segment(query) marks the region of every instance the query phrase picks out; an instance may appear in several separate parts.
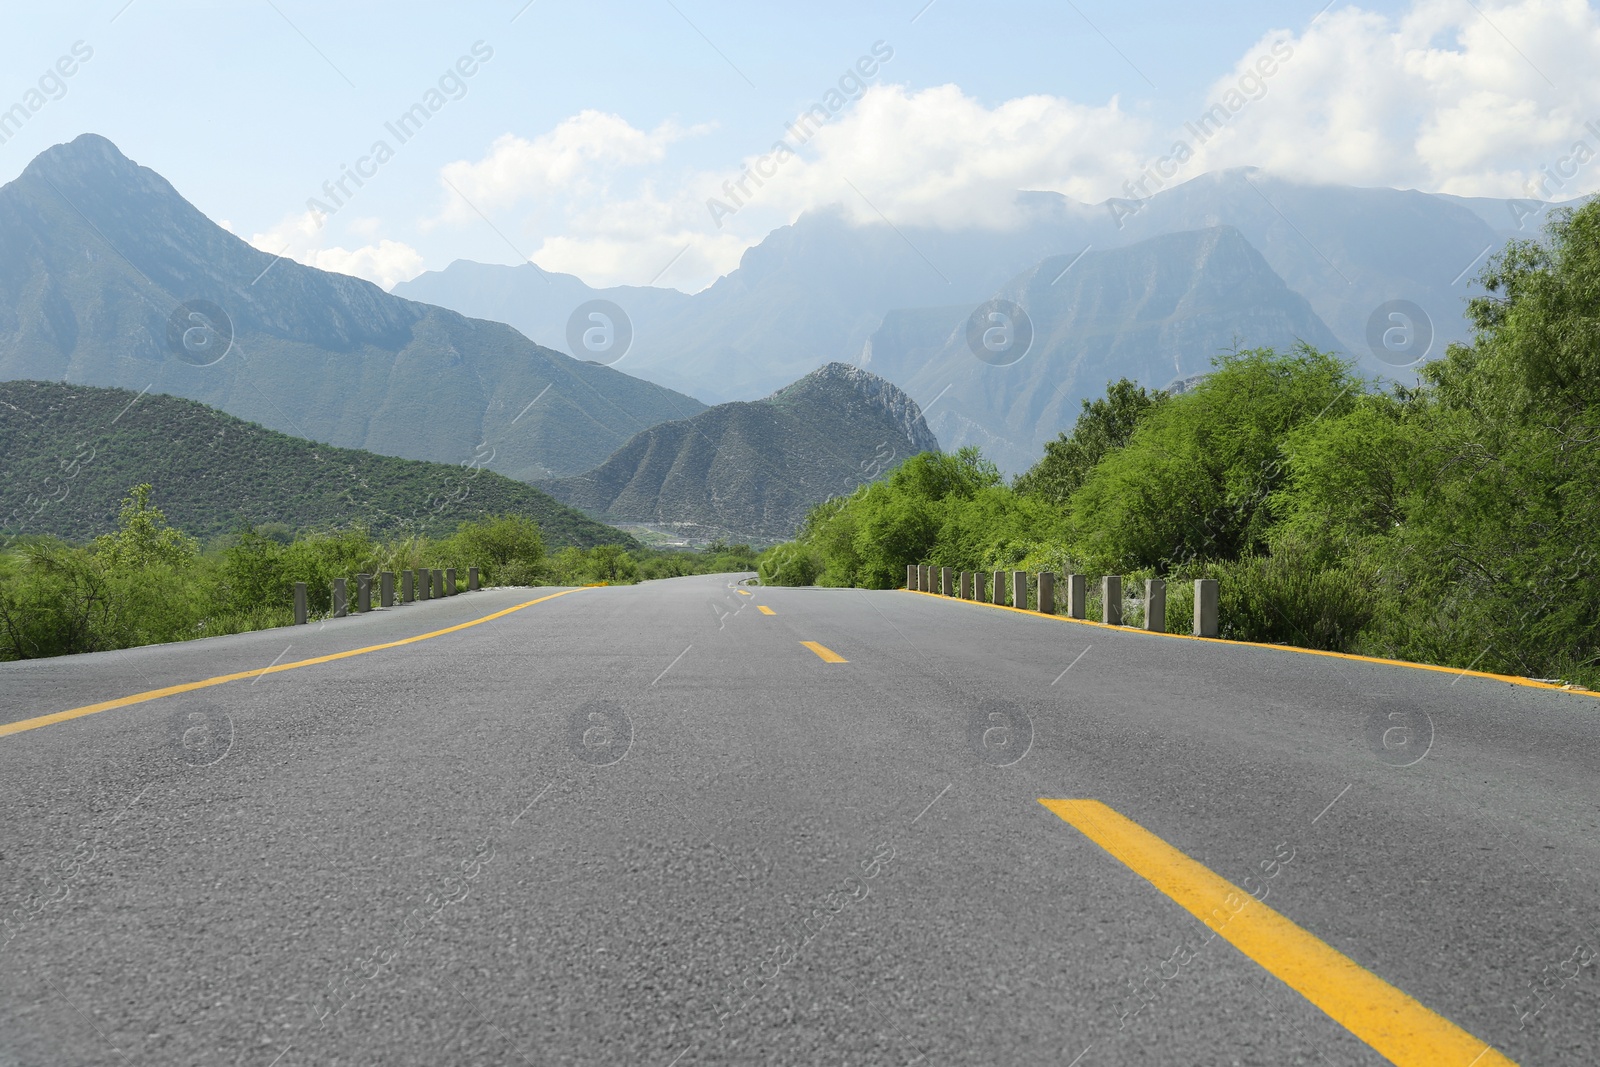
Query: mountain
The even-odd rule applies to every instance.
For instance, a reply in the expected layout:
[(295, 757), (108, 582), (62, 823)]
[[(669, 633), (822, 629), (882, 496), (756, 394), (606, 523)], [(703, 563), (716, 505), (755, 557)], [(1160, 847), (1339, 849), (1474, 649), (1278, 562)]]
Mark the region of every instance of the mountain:
[(847, 494), (910, 456), (940, 448), (915, 403), (888, 381), (855, 367), (833, 362), (761, 400), (717, 405), (689, 419), (665, 423), (637, 435), (599, 467), (581, 476), (541, 483), (557, 499), (613, 521), (669, 525), (694, 532), (767, 542), (790, 538), (811, 507), (833, 496)]
[(861, 361), (867, 369), (903, 384), (911, 394), (936, 398), (924, 409), (929, 425), (949, 450), (975, 443), (1006, 472), (1022, 471), (1039, 459), (1044, 443), (1075, 422), (1082, 399), (1102, 395), (1107, 382), (1125, 376), (1154, 388), (1208, 369), (1211, 356), (1235, 346), (1288, 348), (1302, 340), (1320, 348), (1337, 348), (1337, 340), (1304, 298), (1290, 289), (1239, 231), (1229, 226), (1160, 236), (1125, 248), (1048, 258), (1010, 281), (992, 296), (992, 310), (1012, 315), (1000, 302), (1018, 305), (1031, 325), (1031, 345), (1018, 324), (1011, 351), (980, 358), (969, 337), (969, 307), (941, 308), (892, 312), (866, 345)]
[(641, 428), (704, 411), (701, 402), (613, 369), (537, 346), (510, 327), (389, 295), (368, 282), (307, 267), (261, 252), (212, 223), (155, 173), (130, 161), (103, 137), (85, 135), (41, 153), (17, 179), (0, 189), (0, 379), (60, 380), (177, 394), (297, 436), (408, 458), (460, 463), (492, 448), (494, 470), (518, 478), (577, 473), (596, 465)]
[(649, 287), (588, 288), (569, 275), (547, 274), (530, 265), (496, 267), (462, 261), (395, 286), (394, 293), (509, 323), (547, 344), (564, 345), (566, 318), (581, 301), (609, 298), (632, 320), (635, 340), (624, 364), (632, 374), (699, 396), (723, 401), (759, 397), (802, 375), (821, 358), (851, 360), (890, 309), (941, 302), (975, 304), (1027, 266), (1068, 247), (1048, 226), (1016, 232), (916, 230), (913, 249), (899, 231), (886, 226), (856, 226), (834, 211), (821, 211), (774, 231), (742, 255), (740, 267), (693, 296)]
[(174, 526), (198, 537), (228, 532), (243, 524), (283, 523), (296, 530), (337, 528), (360, 522), (376, 534), (449, 533), (463, 520), (498, 513), (517, 513), (538, 520), (547, 546), (635, 543), (627, 534), (594, 521), (528, 485), (482, 469), (390, 457), (293, 438), (191, 401), (169, 396), (51, 382), (0, 382), (0, 530), (15, 534), (50, 534), (81, 541), (114, 529), (121, 500), (132, 485), (152, 483), (157, 502)]
[(1487, 253), (1502, 247), (1512, 215), (1509, 201), (1470, 201), (1413, 191), (1301, 183), (1242, 168), (1197, 176), (1137, 201), (1116, 198), (1093, 206), (1045, 191), (1017, 194), (1020, 224), (1007, 230), (852, 224), (835, 209), (808, 213), (746, 251), (738, 268), (692, 297), (640, 286), (594, 291), (569, 276), (546, 275), (533, 266), (495, 267), (460, 262), (396, 286), (394, 292), (511, 324), (546, 344), (562, 345), (567, 315), (585, 299), (610, 298), (630, 316), (636, 340), (624, 366), (640, 376), (704, 398), (726, 401), (760, 396), (826, 358), (853, 361), (893, 309), (965, 305), (969, 312), (1012, 279), (1047, 257), (1121, 248), (1166, 234), (1232, 225), (1330, 328), (1338, 350), (1361, 360), (1370, 371), (1396, 375), (1398, 369), (1378, 360), (1367, 346), (1368, 322), (1382, 303), (1409, 299), (1423, 308), (1433, 322), (1435, 356), (1452, 340), (1465, 339), (1464, 302)]

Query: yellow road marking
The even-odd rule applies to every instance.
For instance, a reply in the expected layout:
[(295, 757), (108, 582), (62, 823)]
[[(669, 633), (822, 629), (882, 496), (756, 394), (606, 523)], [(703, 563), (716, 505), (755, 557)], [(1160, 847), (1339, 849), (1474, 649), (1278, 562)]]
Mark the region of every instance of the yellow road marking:
[(749, 591), (742, 589), (738, 589), (737, 591), (740, 595), (749, 596), (753, 595)]
[(1416, 669), (1499, 681), (1518, 686), (1564, 692), (1599, 699), (1600, 691), (1570, 690), (1557, 685), (1518, 676), (1510, 676), (1438, 665), (1305, 648), (1294, 646), (1150, 631), (1135, 627), (1111, 625), (1100, 622), (1060, 615), (1046, 615), (1034, 610), (960, 599), (918, 590), (899, 590), (963, 604), (1019, 613), (1060, 622), (1108, 629), (1155, 638), (1169, 638), (1250, 647)]
[(568, 589), (508, 608), (474, 620), (404, 639), (327, 655), (175, 685), (51, 714), (0, 725), (0, 736), (10, 735), (101, 712), (230, 682), (344, 659), (368, 653), (407, 645), (462, 630), (494, 620), (531, 606), (575, 592), (579, 589)]
[(1040, 803), (1156, 887), (1249, 957), (1399, 1067), (1490, 1067), (1514, 1062), (1394, 987), (1110, 807), (1093, 800), (1040, 798)]
[(762, 614), (771, 616), (776, 614), (771, 608), (764, 605), (757, 605), (758, 609)]
[(801, 641), (802, 645), (810, 650), (825, 662), (832, 663), (845, 663), (849, 661), (822, 645), (813, 641)]

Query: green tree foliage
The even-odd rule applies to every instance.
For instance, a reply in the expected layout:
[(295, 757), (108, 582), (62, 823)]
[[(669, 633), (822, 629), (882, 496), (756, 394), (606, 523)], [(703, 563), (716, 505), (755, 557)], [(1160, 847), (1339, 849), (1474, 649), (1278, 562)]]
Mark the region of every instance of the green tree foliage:
[(1169, 398), (1163, 391), (1149, 391), (1124, 377), (1108, 385), (1106, 397), (1083, 401), (1082, 410), (1071, 433), (1064, 432), (1045, 445), (1045, 454), (1035, 466), (1015, 479), (1014, 488), (1021, 493), (1040, 496), (1054, 505), (1063, 506), (1083, 484), (1094, 467), (1111, 452), (1126, 446), (1139, 423), (1151, 410)]
[(140, 568), (156, 565), (180, 567), (191, 560), (199, 551), (198, 542), (169, 526), (163, 513), (152, 504), (153, 487), (147, 483), (133, 487), (129, 496), (123, 499), (116, 532), (98, 537), (94, 543), (95, 552), (107, 566), (115, 568)]
[(1021, 495), (1006, 487), (997, 468), (971, 446), (952, 454), (924, 453), (906, 460), (884, 480), (864, 486), (848, 497), (835, 498), (815, 508), (800, 529), (796, 542), (771, 548), (761, 559), (769, 574), (797, 583), (808, 574), (819, 585), (889, 588), (903, 584), (906, 564), (921, 563), (970, 569), (1007, 565), (1042, 547), (1041, 539), (1051, 527), (1050, 505), (1041, 498)]
[(1126, 447), (1108, 452), (1070, 500), (1075, 547), (1091, 564), (1101, 569), (1152, 567), (1169, 569), (1189, 560), (1232, 559), (1264, 549), (1272, 515), (1268, 500), (1282, 485), (1288, 469), (1282, 445), (1297, 428), (1316, 420), (1337, 416), (1354, 405), (1362, 383), (1347, 362), (1303, 345), (1286, 354), (1267, 349), (1245, 351), (1217, 358), (1214, 372), (1193, 390), (1158, 405), (1136, 426)]
[(1515, 242), (1492, 260), (1482, 279), (1488, 292), (1468, 305), (1474, 340), (1424, 368), (1425, 388), (1387, 402), (1378, 398), (1295, 439), (1288, 447), (1297, 476), (1283, 503), (1296, 534), (1321, 538), (1321, 555), (1367, 556), (1377, 573), (1378, 614), (1362, 641), (1379, 654), (1513, 673), (1597, 680), (1596, 647), (1600, 637), (1600, 493), (1600, 255), (1600, 201), (1554, 217), (1543, 243)]

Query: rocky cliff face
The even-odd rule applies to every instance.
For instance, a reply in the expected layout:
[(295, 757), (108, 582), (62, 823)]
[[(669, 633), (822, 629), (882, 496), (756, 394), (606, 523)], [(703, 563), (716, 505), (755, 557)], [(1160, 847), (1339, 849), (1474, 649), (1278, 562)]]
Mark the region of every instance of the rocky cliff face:
[(860, 367), (834, 361), (811, 373), (801, 380), (774, 393), (766, 400), (779, 406), (806, 403), (816, 404), (824, 398), (842, 400), (846, 405), (881, 415), (897, 428), (914, 450), (911, 454), (939, 450), (939, 443), (923, 418), (921, 410), (914, 400), (891, 382)]

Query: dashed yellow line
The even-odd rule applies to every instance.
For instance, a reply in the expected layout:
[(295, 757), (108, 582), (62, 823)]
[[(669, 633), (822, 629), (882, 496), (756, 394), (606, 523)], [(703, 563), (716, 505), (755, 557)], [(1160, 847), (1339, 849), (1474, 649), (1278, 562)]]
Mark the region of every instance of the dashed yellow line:
[(845, 663), (850, 662), (837, 653), (814, 641), (802, 641), (801, 644), (827, 663)]
[(735, 591), (737, 591), (739, 595), (750, 596), (754, 595), (748, 591), (743, 589), (739, 589)]
[(764, 605), (757, 605), (759, 611), (765, 615), (771, 616), (776, 614), (772, 609)]
[(396, 641), (270, 666), (152, 690), (94, 704), (0, 725), (0, 736), (19, 733), (102, 712), (239, 680), (331, 662), (382, 650), (404, 646), (459, 631), (503, 617), (526, 608), (580, 590), (569, 589), (519, 604), (474, 620)]
[(1038, 801), (1190, 912), (1219, 935), (1399, 1067), (1515, 1067), (1513, 1061), (1365, 969), (1275, 911), (1103, 803), (1091, 800), (1042, 798)]

